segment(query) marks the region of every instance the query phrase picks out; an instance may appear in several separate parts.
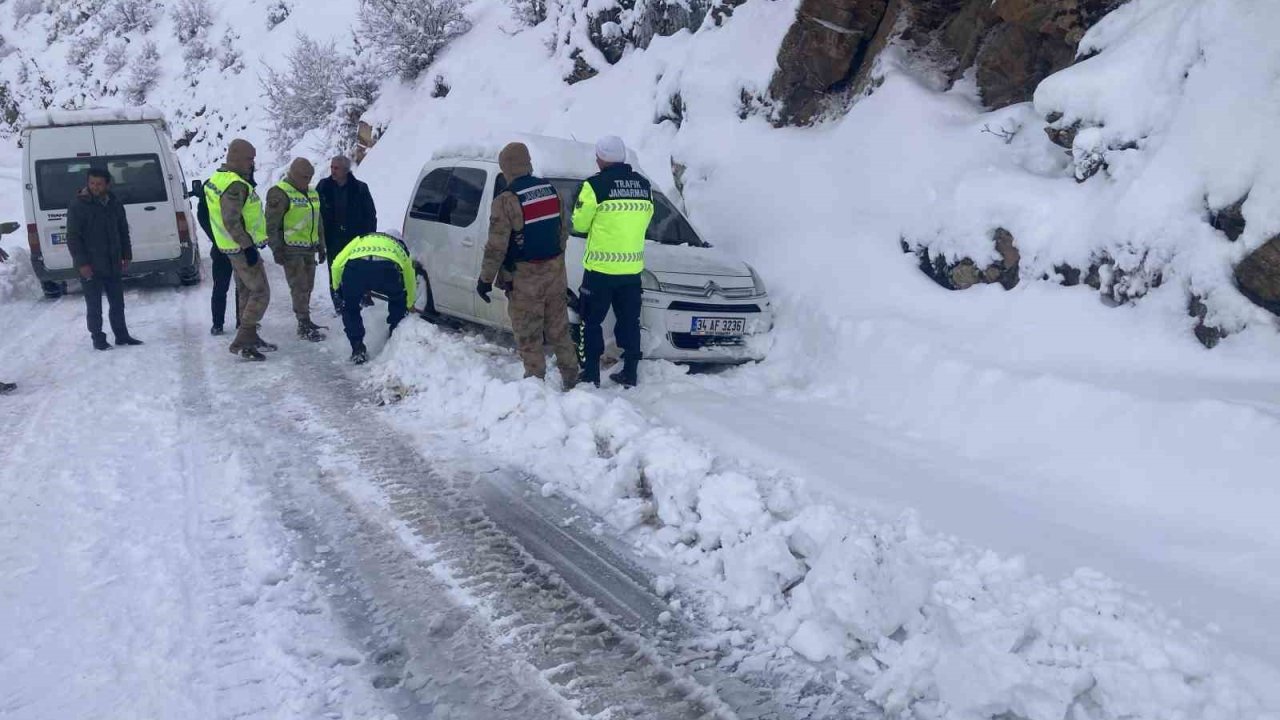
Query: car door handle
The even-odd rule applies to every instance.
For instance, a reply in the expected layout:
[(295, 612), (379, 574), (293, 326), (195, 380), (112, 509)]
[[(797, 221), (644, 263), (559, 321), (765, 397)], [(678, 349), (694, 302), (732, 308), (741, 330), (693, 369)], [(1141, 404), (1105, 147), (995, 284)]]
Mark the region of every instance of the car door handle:
[(473, 238), (469, 236), (464, 236), (461, 240), (461, 245), (468, 247), (472, 247), (476, 244)]
[(155, 206), (146, 206), (148, 207), (144, 207), (144, 211), (154, 211), (158, 208)]

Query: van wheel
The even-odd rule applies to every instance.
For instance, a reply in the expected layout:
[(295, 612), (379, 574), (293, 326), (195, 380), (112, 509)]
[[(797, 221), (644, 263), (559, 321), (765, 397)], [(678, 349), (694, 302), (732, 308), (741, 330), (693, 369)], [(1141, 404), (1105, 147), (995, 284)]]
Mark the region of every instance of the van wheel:
[(45, 281), (41, 283), (44, 297), (48, 299), (56, 299), (65, 295), (67, 291), (66, 282)]
[(196, 286), (200, 284), (202, 280), (202, 276), (198, 269), (191, 274), (187, 275), (181, 274), (178, 276), (180, 285), (187, 287)]
[(413, 310), (424, 319), (434, 318), (437, 314), (434, 302), (434, 298), (429, 278), (424, 268), (415, 263), (414, 269), (417, 276), (417, 296)]

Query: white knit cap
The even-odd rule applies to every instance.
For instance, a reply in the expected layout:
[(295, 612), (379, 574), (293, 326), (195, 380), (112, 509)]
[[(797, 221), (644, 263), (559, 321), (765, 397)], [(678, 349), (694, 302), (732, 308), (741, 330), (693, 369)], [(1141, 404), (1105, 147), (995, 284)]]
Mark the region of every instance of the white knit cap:
[(626, 162), (627, 154), (627, 149), (623, 140), (619, 137), (610, 135), (600, 138), (596, 145), (596, 155), (599, 160), (608, 163), (622, 163)]

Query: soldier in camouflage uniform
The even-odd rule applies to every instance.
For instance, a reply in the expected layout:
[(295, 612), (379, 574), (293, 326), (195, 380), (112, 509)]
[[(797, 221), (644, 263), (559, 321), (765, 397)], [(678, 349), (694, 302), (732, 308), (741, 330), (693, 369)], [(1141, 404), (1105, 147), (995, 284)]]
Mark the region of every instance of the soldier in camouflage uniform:
[(266, 199), (266, 220), (269, 244), (276, 262), (283, 266), (291, 294), (293, 310), (297, 319), (298, 337), (318, 343), (325, 338), (321, 327), (312, 322), (309, 303), (314, 289), (317, 264), (325, 262), (325, 238), (318, 193), (309, 185), (315, 173), (313, 165), (305, 158), (296, 158), (291, 165), (286, 178), (269, 190)]
[(570, 224), (566, 208), (551, 183), (534, 176), (529, 149), (523, 143), (511, 143), (500, 152), (499, 163), (507, 188), (493, 200), (490, 226), (477, 293), (487, 303), (495, 279), (505, 270), (511, 274), (508, 311), (526, 376), (543, 378), (546, 370), (545, 343), (553, 347), (565, 390), (574, 388), (578, 379), (578, 358), (569, 333), (567, 303), (567, 280), (564, 255)]

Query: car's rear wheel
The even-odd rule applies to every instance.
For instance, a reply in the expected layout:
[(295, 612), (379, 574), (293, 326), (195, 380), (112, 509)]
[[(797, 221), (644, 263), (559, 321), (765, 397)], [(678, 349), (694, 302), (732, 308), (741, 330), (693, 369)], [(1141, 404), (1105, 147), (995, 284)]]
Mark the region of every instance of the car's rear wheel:
[(43, 281), (41, 284), (44, 297), (48, 299), (56, 299), (61, 297), (67, 293), (66, 282)]

